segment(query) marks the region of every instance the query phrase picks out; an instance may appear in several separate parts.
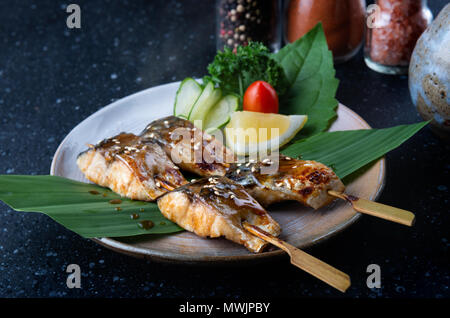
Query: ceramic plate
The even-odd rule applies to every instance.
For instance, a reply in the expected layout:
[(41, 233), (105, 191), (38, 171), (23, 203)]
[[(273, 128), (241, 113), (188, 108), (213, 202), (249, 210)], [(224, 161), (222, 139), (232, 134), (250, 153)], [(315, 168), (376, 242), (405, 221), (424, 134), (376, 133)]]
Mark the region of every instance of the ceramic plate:
[[(83, 121), (70, 132), (59, 146), (53, 158), (50, 174), (88, 183), (75, 164), (77, 155), (86, 148), (87, 143), (93, 144), (103, 139), (124, 132), (140, 133), (147, 124), (153, 120), (172, 114), (175, 94), (180, 82), (176, 82), (151, 88), (121, 99), (101, 109)], [(116, 251), (130, 255), (168, 261), (189, 263), (236, 262), (267, 259), (285, 253), (280, 250), (273, 250), (258, 254), (251, 253), (242, 246), (221, 238), (213, 239), (201, 238), (189, 232), (182, 232), (177, 234), (163, 235), (148, 235), (114, 238), (98, 238), (93, 240)], [(282, 227), (281, 239), (300, 248), (304, 248), (325, 239), (342, 230), (357, 220), (360, 216), (345, 202), (340, 200), (317, 211), (304, 207), (297, 203), (287, 203), (275, 206), (268, 209), (272, 216)], [(347, 186), (347, 192), (357, 196), (374, 200), (378, 197), (383, 186), (385, 171), (385, 159), (380, 159), (359, 177)], [(340, 104), (338, 110), (338, 118), (329, 130), (343, 130), (366, 129), (370, 127), (362, 118), (348, 108)]]

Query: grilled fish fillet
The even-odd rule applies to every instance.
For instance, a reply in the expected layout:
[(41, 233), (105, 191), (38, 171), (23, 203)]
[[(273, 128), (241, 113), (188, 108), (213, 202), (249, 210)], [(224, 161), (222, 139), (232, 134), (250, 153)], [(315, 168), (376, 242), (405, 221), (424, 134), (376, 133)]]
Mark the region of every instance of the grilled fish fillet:
[(141, 138), (133, 134), (123, 133), (111, 138), (103, 141), (82, 153), (78, 156), (77, 161), (78, 166), (87, 179), (101, 186), (108, 187), (118, 194), (135, 200), (152, 201), (168, 191), (178, 187), (187, 183), (184, 177), (159, 145), (151, 141), (142, 142)]
[(269, 216), (263, 207), (247, 193), (242, 186), (224, 177), (214, 177), (204, 178), (183, 186), (166, 194), (158, 199), (157, 204), (164, 216), (187, 230), (195, 233), (200, 236), (213, 238), (223, 236), (232, 241), (243, 245), (253, 252), (260, 252), (266, 246), (266, 242), (244, 230), (241, 224), (244, 220), (277, 237), (281, 230), (279, 224)]
[[(227, 177), (240, 184), (245, 188), (248, 193), (264, 206), (267, 206), (273, 203), (288, 200), (294, 200), (299, 202), (306, 206), (317, 209), (332, 202), (335, 198), (328, 194), (328, 190), (332, 190), (340, 192), (344, 191), (345, 187), (341, 181), (331, 169), (323, 164), (314, 161), (293, 159), (282, 155), (279, 156), (278, 169), (268, 169), (272, 165), (277, 163), (268, 159), (258, 162), (242, 164), (234, 164), (227, 173)], [(265, 171), (274, 170), (270, 173), (263, 173), (264, 169)]]
[(140, 135), (144, 140), (154, 140), (162, 146), (166, 153), (181, 169), (203, 176), (219, 175), (224, 176), (230, 164), (234, 162), (234, 154), (218, 140), (195, 126), (189, 121), (174, 116), (170, 116), (151, 122)]

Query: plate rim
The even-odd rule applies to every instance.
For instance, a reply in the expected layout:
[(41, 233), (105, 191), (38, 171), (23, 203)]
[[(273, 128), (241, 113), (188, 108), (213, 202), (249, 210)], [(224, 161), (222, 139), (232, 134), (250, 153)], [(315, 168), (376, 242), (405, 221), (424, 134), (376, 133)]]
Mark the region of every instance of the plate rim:
[[(102, 238), (91, 238), (89, 239), (115, 252), (139, 258), (143, 258), (166, 263), (177, 263), (201, 265), (212, 264), (227, 264), (249, 262), (264, 261), (285, 255), (287, 253), (280, 249), (261, 253), (249, 253), (244, 255), (226, 256), (211, 256), (193, 257), (190, 255), (178, 254), (171, 252), (162, 252), (133, 246), (119, 241), (113, 238), (104, 237)], [(99, 109), (85, 118), (70, 130), (68, 134), (62, 140), (54, 153), (50, 168), (50, 175), (55, 175), (56, 163), (63, 146), (67, 141), (72, 132), (85, 122), (101, 115), (103, 112), (108, 111), (129, 99), (132, 99), (139, 95), (144, 94), (150, 90), (167, 86), (179, 84), (180, 81), (163, 84), (147, 88), (121, 98)], [(338, 234), (352, 225), (361, 217), (361, 213), (355, 212), (355, 214), (345, 222), (340, 224), (328, 232), (301, 246), (302, 249), (310, 247), (325, 241)], [(371, 200), (375, 200), (379, 197), (385, 186), (386, 168), (386, 159), (384, 156), (376, 161), (380, 163), (380, 173), (376, 191)], [(346, 106), (338, 102), (338, 107), (342, 107), (365, 126), (369, 129), (372, 128), (361, 116)]]

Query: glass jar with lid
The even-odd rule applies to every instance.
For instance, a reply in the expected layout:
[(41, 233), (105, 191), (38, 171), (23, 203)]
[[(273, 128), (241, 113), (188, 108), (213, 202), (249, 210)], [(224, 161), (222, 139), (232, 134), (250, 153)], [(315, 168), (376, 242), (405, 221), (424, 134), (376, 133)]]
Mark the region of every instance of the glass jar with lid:
[(374, 5), (368, 7), (367, 14), (367, 25), (365, 49), (365, 61), (368, 67), (378, 72), (389, 74), (407, 74), (410, 58), (416, 43), (419, 37), (431, 22), (432, 18), (432, 14), (428, 7), (426, 0), (376, 0)]
[(280, 5), (278, 0), (216, 0), (216, 29), (217, 49), (221, 50), (225, 47), (234, 48), (240, 45), (247, 45), (249, 41), (256, 41), (261, 42), (273, 51), (279, 50), (281, 43)]
[(286, 21), (284, 33), (286, 42), (293, 42), (305, 34), (319, 22), (322, 22), (328, 45), (330, 49), (333, 53), (334, 61), (339, 63), (346, 61), (355, 55), (362, 45), (364, 34), (365, 6), (365, 0), (289, 0), (286, 6)]

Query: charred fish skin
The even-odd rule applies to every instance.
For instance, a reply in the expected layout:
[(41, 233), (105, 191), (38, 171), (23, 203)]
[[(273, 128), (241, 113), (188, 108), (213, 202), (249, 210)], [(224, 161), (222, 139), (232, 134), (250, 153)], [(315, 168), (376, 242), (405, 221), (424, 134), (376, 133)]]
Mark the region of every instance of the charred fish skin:
[(154, 142), (143, 142), (140, 137), (133, 134), (125, 133), (120, 134), (102, 141), (95, 145), (91, 145), (90, 149), (86, 150), (78, 155), (77, 164), (80, 169), (89, 180), (99, 185), (106, 187), (123, 196), (131, 199), (147, 201), (153, 201), (168, 191), (187, 183), (177, 166), (174, 165), (160, 146)]
[(242, 222), (246, 221), (275, 236), (279, 235), (281, 231), (279, 224), (271, 217), (261, 205), (248, 194), (242, 186), (224, 177), (217, 176), (201, 179), (178, 188), (160, 197), (157, 202), (159, 208), (164, 216), (184, 228), (202, 237), (209, 237), (213, 238), (223, 236), (229, 240), (243, 245), (251, 251), (256, 253), (260, 252), (267, 246), (266, 242), (246, 231), (242, 226)]
[(144, 140), (154, 140), (162, 146), (166, 153), (181, 169), (203, 176), (211, 176), (215, 175), (224, 176), (231, 163), (234, 162), (234, 154), (218, 140), (195, 126), (190, 121), (173, 116), (169, 116), (164, 118), (151, 122), (143, 131), (140, 135)]
[[(309, 160), (300, 160), (281, 155), (277, 163), (267, 159), (262, 161), (254, 162), (243, 164), (238, 163), (231, 166), (226, 176), (231, 179), (240, 184), (260, 203), (264, 206), (277, 202), (289, 200), (294, 200), (299, 202), (306, 206), (318, 209), (332, 202), (335, 198), (328, 194), (328, 190), (332, 190), (340, 192), (344, 191), (345, 186), (333, 171), (332, 169), (323, 164)], [(266, 169), (273, 164), (278, 164), (278, 169)], [(262, 171), (269, 171), (274, 170), (269, 173), (262, 173)]]

